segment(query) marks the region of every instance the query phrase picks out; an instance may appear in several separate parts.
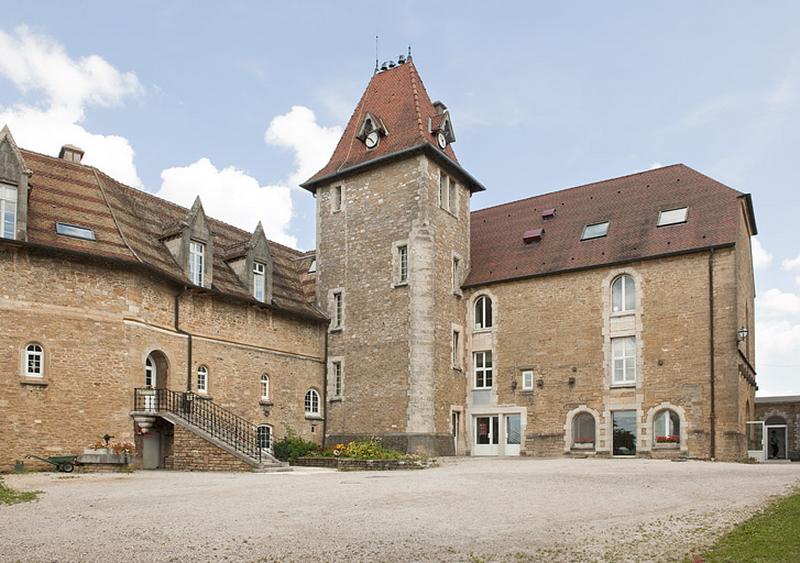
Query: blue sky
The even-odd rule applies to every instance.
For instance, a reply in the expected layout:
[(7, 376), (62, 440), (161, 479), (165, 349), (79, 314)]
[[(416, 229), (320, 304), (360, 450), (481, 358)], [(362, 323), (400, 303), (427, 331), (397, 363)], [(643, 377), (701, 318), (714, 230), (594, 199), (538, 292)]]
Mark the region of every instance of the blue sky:
[(84, 2), (79, 10), (60, 1), (7, 4), (0, 27), (0, 119), (10, 122), (19, 145), (54, 154), (64, 142), (86, 145), (88, 161), (137, 186), (185, 204), (200, 192), (208, 212), (250, 230), (260, 218), (272, 238), (304, 248), (314, 247), (313, 199), (293, 186), (322, 165), (372, 73), (376, 33), (381, 60), (398, 56), (411, 44), (415, 61), (431, 97), (449, 105), (458, 140), (454, 146), (462, 164), (489, 188), (473, 200), (474, 208), (681, 161), (739, 190), (753, 194), (758, 224), (758, 367), (761, 393), (800, 392), (800, 239), (792, 233), (800, 207), (797, 156), (800, 137), (800, 4), (793, 2), (620, 2), (587, 3), (390, 2), (199, 3), (187, 2), (142, 2), (127, 10), (101, 2)]

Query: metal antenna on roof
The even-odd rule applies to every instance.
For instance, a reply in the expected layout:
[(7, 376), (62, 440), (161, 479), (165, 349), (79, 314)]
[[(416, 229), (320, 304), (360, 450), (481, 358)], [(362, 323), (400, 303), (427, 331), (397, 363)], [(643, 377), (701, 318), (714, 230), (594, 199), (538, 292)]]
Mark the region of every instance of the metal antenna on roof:
[(406, 58), (411, 59), (412, 57), (412, 53), (411, 44), (409, 44), (408, 47), (408, 57)]
[(379, 69), (378, 45), (378, 43), (379, 35), (375, 35), (375, 64), (374, 73), (377, 73)]

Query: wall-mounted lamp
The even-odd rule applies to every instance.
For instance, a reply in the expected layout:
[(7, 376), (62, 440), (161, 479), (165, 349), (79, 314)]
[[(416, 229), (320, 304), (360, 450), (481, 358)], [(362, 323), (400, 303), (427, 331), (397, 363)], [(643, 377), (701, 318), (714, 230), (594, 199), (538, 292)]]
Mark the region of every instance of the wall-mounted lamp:
[(737, 342), (741, 342), (745, 340), (748, 336), (749, 332), (747, 328), (743, 326), (737, 333)]

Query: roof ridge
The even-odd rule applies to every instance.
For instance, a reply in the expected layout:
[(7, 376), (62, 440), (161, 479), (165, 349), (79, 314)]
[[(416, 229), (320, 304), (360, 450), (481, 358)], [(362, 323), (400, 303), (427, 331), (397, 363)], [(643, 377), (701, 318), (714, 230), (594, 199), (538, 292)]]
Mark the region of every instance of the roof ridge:
[(473, 215), (497, 208), (547, 196), (602, 184), (640, 175), (647, 174), (668, 168), (679, 167), (684, 167), (690, 170), (695, 170), (682, 163), (673, 164), (632, 173), (593, 182), (589, 182), (566, 188), (558, 189), (531, 196), (497, 204), (472, 211), (470, 214)]
[[(424, 139), (424, 130), (423, 128), (421, 110), (419, 100), (419, 94), (417, 84), (418, 75), (415, 66), (412, 62), (408, 62), (410, 78), (417, 123), (420, 138)], [(419, 81), (421, 84), (421, 79)]]

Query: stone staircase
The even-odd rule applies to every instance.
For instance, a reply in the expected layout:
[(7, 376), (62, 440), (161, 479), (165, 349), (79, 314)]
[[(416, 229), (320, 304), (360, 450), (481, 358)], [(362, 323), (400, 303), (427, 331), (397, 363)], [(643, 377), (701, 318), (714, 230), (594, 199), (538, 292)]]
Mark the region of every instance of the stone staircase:
[(150, 428), (157, 416), (190, 432), (248, 465), (256, 472), (290, 471), (288, 464), (277, 459), (260, 442), (256, 425), (207, 399), (190, 392), (178, 392), (167, 389), (137, 388), (134, 392), (134, 410), (130, 413), (144, 433)]

